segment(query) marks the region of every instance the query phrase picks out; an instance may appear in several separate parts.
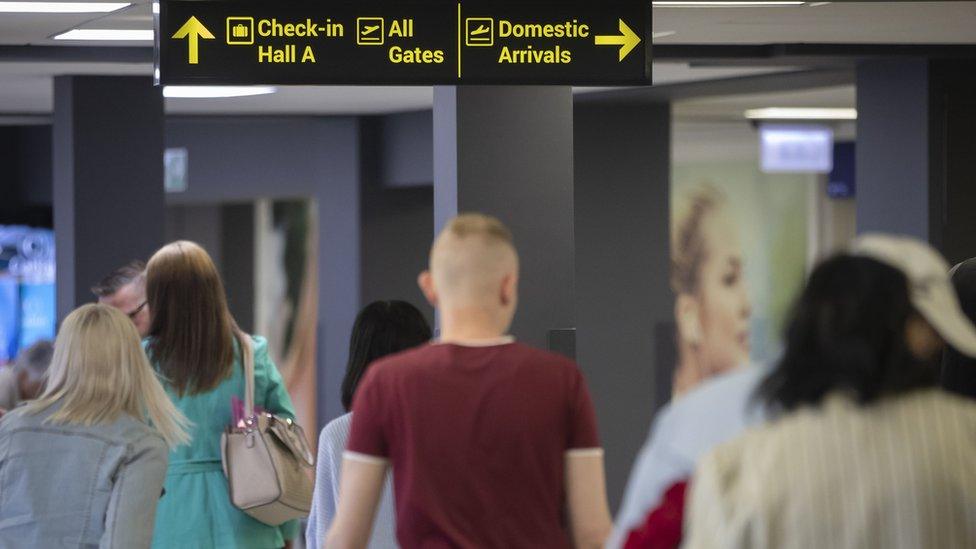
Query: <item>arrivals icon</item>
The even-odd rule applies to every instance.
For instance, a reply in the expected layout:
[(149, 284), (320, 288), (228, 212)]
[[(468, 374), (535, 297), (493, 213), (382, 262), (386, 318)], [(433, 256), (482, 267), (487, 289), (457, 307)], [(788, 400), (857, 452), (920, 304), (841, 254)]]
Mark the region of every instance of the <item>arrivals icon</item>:
[(492, 18), (478, 17), (470, 17), (466, 19), (466, 45), (471, 47), (486, 46), (492, 46), (494, 37), (493, 26), (494, 22)]

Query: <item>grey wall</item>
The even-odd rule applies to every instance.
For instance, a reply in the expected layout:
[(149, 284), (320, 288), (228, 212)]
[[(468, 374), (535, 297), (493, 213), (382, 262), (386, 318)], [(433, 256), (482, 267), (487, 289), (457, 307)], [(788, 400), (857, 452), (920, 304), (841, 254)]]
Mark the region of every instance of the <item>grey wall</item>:
[(362, 304), (383, 299), (403, 299), (418, 307), (425, 315), (429, 322), (433, 322), (433, 310), (426, 301), (416, 282), (418, 274), (426, 268), (428, 255), (433, 238), (433, 191), (431, 187), (410, 189), (388, 189), (368, 191), (363, 195), (362, 226)]
[(50, 125), (42, 126), (0, 126), (0, 165), (4, 166), (4, 175), (0, 179), (0, 224), (24, 224), (41, 227), (53, 227), (52, 206), (52, 129)]
[(433, 182), (433, 116), (431, 110), (389, 115), (376, 119), (378, 126), (378, 143), (374, 143), (378, 156), (376, 166), (379, 170), (378, 179), (382, 186), (395, 187), (432, 186)]
[(240, 327), (247, 332), (254, 330), (255, 238), (255, 210), (252, 202), (232, 204), (169, 205), (166, 214), (166, 242), (182, 239), (195, 241), (206, 249), (223, 275), (229, 309)]
[(222, 206), (218, 204), (203, 204), (199, 205), (171, 205), (166, 208), (165, 238), (167, 242), (183, 239), (193, 240), (205, 248), (217, 266), (222, 266), (224, 248), (222, 242), (224, 220), (222, 214)]
[(359, 122), (354, 118), (332, 118), (192, 117), (167, 120), (167, 146), (188, 148), (188, 188), (187, 192), (167, 195), (170, 204), (190, 204), (251, 201), (257, 198), (314, 198), (318, 205), (319, 243), (319, 306), (318, 393), (319, 419), (322, 423), (342, 413), (339, 390), (345, 367), (349, 331), (360, 305)]
[(929, 158), (929, 74), (928, 61), (924, 59), (888, 60), (863, 61), (857, 68), (857, 107), (858, 111), (856, 160), (857, 202), (857, 232), (882, 231), (911, 235), (925, 240), (929, 238), (930, 173)]
[(574, 327), (573, 148), (572, 94), (568, 87), (519, 86), (475, 87), (439, 87), (434, 90), (435, 229), (441, 227), (447, 218), (459, 211), (478, 211), (497, 216), (513, 231), (521, 262), (520, 289), (521, 300), (511, 332), (524, 342), (540, 347), (546, 347), (549, 329)]
[(56, 248), (58, 317), (62, 318), (78, 304), (92, 300), (89, 288), (113, 269), (135, 258), (145, 258), (162, 245), (164, 220), (163, 179), (163, 103), (160, 89), (152, 86), (151, 79), (139, 77), (60, 76), (55, 78), (55, 96), (53, 138), (53, 199)]
[[(420, 181), (424, 176), (409, 165), (400, 163), (397, 169), (391, 172), (389, 159), (393, 145), (398, 143), (405, 149), (427, 150), (428, 160), (432, 154), (431, 112), (427, 112), (425, 117), (418, 117), (412, 112), (407, 120), (417, 124), (416, 128), (408, 131), (400, 114), (393, 117), (400, 133), (412, 136), (407, 142), (395, 137), (391, 139), (388, 130), (391, 117), (364, 119), (362, 123), (361, 255), (361, 301), (364, 305), (375, 300), (401, 299), (412, 303), (424, 313), (429, 322), (433, 323), (433, 311), (416, 284), (417, 275), (426, 268), (429, 249), (433, 238), (433, 189), (429, 180), (427, 186), (391, 187), (390, 175), (394, 181)], [(432, 178), (432, 167), (427, 165), (426, 178)]]
[(930, 154), (930, 169), (932, 184), (930, 211), (930, 239), (953, 264), (976, 255), (976, 159), (976, 139), (973, 134), (976, 127), (976, 60), (930, 60)]
[(576, 106), (574, 124), (577, 358), (587, 378), (594, 400), (605, 451), (608, 493), (613, 510), (618, 506), (635, 455), (646, 437), (655, 405), (656, 377), (657, 372), (670, 372), (672, 366), (656, 355), (662, 338), (672, 338), (673, 301), (669, 283), (670, 104), (626, 106), (585, 104)]

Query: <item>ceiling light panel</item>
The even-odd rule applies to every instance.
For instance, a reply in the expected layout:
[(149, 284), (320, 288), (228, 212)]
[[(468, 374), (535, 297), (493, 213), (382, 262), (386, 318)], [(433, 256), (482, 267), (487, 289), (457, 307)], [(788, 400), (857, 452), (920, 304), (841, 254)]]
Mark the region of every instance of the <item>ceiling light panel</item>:
[(0, 1), (0, 13), (30, 13), (34, 14), (45, 13), (56, 13), (60, 14), (77, 13), (109, 13), (130, 6), (132, 3), (106, 2), (36, 2), (14, 1)]
[(277, 92), (277, 88), (270, 86), (165, 86), (163, 89), (163, 96), (167, 98), (217, 98), (240, 97), (269, 94)]
[(762, 120), (856, 120), (857, 116), (857, 111), (853, 108), (790, 108), (774, 107), (772, 108), (763, 108), (746, 110), (744, 115), (747, 119)]
[(76, 40), (99, 41), (153, 41), (154, 37), (154, 31), (150, 29), (73, 29), (52, 37), (56, 40)]

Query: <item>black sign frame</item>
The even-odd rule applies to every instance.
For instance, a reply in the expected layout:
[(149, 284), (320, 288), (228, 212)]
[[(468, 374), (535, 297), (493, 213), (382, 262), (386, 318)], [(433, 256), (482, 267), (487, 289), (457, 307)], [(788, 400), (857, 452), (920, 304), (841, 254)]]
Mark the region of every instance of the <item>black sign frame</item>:
[[(553, 2), (477, 1), (441, 2), (433, 0), (381, 1), (277, 2), (190, 0), (162, 0), (154, 4), (155, 46), (155, 82), (162, 85), (525, 85), (634, 86), (651, 85), (652, 32), (651, 2), (626, 0)], [(492, 43), (479, 45), (467, 42), (489, 25)], [(379, 44), (361, 43), (376, 26), (383, 35)]]

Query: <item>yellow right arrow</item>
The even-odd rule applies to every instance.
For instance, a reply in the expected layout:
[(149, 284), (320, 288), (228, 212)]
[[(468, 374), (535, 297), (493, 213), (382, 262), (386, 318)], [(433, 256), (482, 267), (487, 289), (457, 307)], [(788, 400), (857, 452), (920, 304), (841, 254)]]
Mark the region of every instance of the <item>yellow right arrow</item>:
[(595, 35), (595, 45), (605, 45), (620, 46), (618, 62), (622, 61), (627, 55), (631, 51), (641, 42), (641, 38), (621, 19), (619, 19), (619, 27), (620, 35)]
[(214, 35), (194, 16), (191, 16), (179, 29), (172, 37), (174, 39), (180, 39), (187, 38), (188, 42), (188, 64), (198, 64), (198, 38), (210, 39), (214, 39)]

